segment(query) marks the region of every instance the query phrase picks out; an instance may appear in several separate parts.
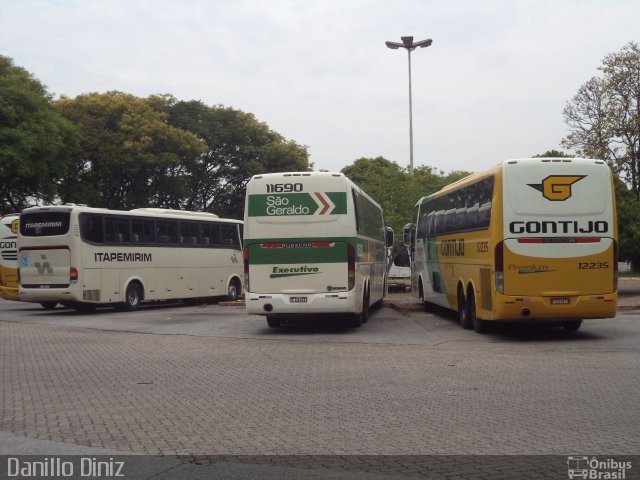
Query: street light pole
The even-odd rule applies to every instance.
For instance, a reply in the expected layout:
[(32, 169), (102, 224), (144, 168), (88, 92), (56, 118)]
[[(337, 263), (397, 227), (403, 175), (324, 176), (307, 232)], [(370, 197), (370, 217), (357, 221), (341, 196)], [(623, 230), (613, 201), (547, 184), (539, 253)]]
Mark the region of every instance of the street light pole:
[(386, 46), (391, 49), (405, 48), (408, 53), (409, 90), (409, 124), (410, 146), (410, 172), (413, 172), (413, 137), (412, 114), (412, 87), (411, 64), (411, 52), (419, 47), (424, 48), (430, 46), (432, 43), (432, 39), (427, 39), (416, 42), (413, 42), (413, 36), (401, 36), (402, 43), (387, 41)]

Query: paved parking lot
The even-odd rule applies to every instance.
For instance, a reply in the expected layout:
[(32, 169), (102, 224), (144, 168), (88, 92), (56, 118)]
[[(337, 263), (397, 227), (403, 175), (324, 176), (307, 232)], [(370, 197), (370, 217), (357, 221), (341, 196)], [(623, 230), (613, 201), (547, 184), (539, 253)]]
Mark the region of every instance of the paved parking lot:
[(63, 310), (46, 311), (36, 306), (2, 301), (0, 305), (0, 360), (1, 404), (0, 429), (8, 446), (7, 435), (121, 452), (188, 455), (209, 454), (279, 455), (554, 454), (637, 454), (640, 450), (640, 384), (637, 380), (640, 363), (640, 318), (634, 311), (623, 312), (614, 320), (588, 320), (580, 331), (501, 328), (485, 336), (462, 330), (450, 317), (420, 312), (399, 312), (387, 307), (375, 312), (364, 327), (349, 330), (320, 323), (277, 330), (268, 329), (263, 317), (247, 316), (242, 308), (220, 306), (147, 308), (130, 313), (105, 310), (89, 316)]

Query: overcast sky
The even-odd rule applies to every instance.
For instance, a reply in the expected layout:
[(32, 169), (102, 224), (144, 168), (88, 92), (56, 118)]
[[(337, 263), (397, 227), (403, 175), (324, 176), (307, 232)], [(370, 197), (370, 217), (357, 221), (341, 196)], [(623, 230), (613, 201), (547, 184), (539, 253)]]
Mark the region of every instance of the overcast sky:
[(384, 157), (406, 167), (409, 163), (408, 63), (406, 50), (387, 50), (385, 40), (400, 41), (400, 36), (413, 35), (416, 41), (432, 37), (434, 45), (412, 52), (414, 151), (414, 166), (428, 165), (442, 171), (487, 169), (503, 159), (529, 156), (558, 148), (567, 131), (561, 114), (565, 104), (596, 71), (605, 55), (618, 51), (629, 41), (640, 41), (640, 2), (636, 0), (493, 0), (314, 0), (0, 0), (0, 52), (41, 80), (55, 96), (119, 90), (142, 97), (167, 92), (182, 100), (198, 99), (209, 105), (223, 105), (249, 112), (281, 135), (308, 147), (315, 169), (339, 170), (362, 157)]

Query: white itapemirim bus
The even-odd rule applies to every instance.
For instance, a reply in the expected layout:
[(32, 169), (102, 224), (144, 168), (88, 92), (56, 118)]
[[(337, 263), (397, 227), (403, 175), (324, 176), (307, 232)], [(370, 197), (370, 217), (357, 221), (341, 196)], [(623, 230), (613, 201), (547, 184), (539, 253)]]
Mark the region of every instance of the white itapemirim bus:
[(462, 327), (482, 332), (491, 321), (532, 321), (562, 325), (568, 330), (577, 330), (586, 318), (610, 318), (616, 315), (618, 274), (617, 267), (618, 249), (615, 198), (611, 171), (603, 160), (571, 158), (532, 158), (505, 161), (491, 170), (471, 175), (419, 201), (415, 207), (411, 223), (405, 227), (405, 243), (409, 244), (412, 260), (412, 288), (415, 295), (424, 300), (425, 306), (437, 304), (457, 311)]
[(300, 172), (257, 175), (248, 182), (245, 205), (244, 259), (245, 277), (245, 300), (248, 313), (264, 315), (270, 327), (277, 327), (288, 318), (319, 314), (347, 314), (348, 323), (354, 327), (368, 321), (369, 307), (380, 304), (386, 292), (386, 277), (389, 248), (393, 243), (393, 232), (385, 226), (381, 207), (343, 174), (327, 172)]
[(10, 214), (0, 217), (0, 298), (11, 300), (18, 300), (17, 261), (17, 239), (19, 218), (19, 214)]
[(208, 213), (148, 208), (120, 211), (72, 205), (27, 208), (21, 212), (18, 242), (19, 292), (20, 300), (39, 303), (46, 308), (54, 308), (58, 303), (81, 310), (89, 311), (100, 305), (114, 305), (133, 311), (143, 302), (153, 301), (204, 298), (225, 296), (234, 301), (241, 292), (242, 265), (241, 252), (242, 221), (223, 219)]

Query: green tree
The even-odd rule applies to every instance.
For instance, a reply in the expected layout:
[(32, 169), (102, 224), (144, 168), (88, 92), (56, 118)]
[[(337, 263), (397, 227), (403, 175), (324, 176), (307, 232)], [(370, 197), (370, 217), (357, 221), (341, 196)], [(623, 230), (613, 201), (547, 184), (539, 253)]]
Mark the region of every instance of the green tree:
[(618, 229), (619, 249), (619, 257), (620, 261), (630, 262), (632, 271), (636, 272), (640, 271), (640, 202), (623, 181), (614, 176), (614, 182), (616, 198)]
[(172, 126), (189, 131), (205, 142), (206, 148), (202, 153), (185, 163), (185, 171), (182, 178), (188, 192), (182, 200), (181, 206), (187, 209), (209, 211), (225, 217), (242, 218), (243, 214), (246, 184), (254, 174), (288, 171), (307, 171), (311, 169), (307, 148), (285, 138), (272, 130), (264, 123), (257, 121), (254, 115), (231, 108), (220, 106), (210, 107), (199, 101), (177, 101), (172, 96), (154, 96), (149, 99), (155, 108), (167, 114), (168, 121)]
[(640, 45), (631, 41), (618, 52), (607, 55), (599, 69), (602, 73), (602, 77), (593, 77), (582, 86), (572, 100), (567, 103), (564, 110), (564, 119), (571, 133), (561, 142), (563, 146), (575, 149), (580, 156), (599, 158), (606, 160), (619, 175), (630, 184), (635, 197), (640, 199), (640, 164)]
[(93, 206), (117, 209), (127, 209), (145, 206), (181, 208), (181, 200), (188, 194), (187, 187), (182, 180), (187, 164), (205, 149), (205, 144), (192, 133), (170, 126), (167, 122), (167, 115), (158, 111), (146, 100), (120, 92), (114, 91), (105, 93), (89, 93), (72, 99), (64, 97), (57, 102), (58, 111), (76, 125), (82, 132), (81, 144), (73, 165), (63, 182), (64, 190), (60, 193), (63, 201), (85, 203)]
[(432, 167), (424, 166), (416, 168), (411, 172), (395, 163), (382, 157), (374, 158), (360, 158), (350, 165), (342, 169), (343, 173), (380, 204), (384, 212), (386, 224), (394, 229), (396, 239), (395, 246), (397, 251), (402, 248), (402, 233), (404, 225), (410, 222), (413, 209), (418, 200), (467, 175), (469, 172), (452, 172), (445, 176), (442, 172), (436, 173)]
[(78, 133), (71, 124), (56, 112), (52, 105), (52, 99), (45, 86), (24, 69), (16, 66), (9, 57), (0, 56), (0, 213), (18, 212), (31, 204), (41, 202), (52, 202), (59, 192), (58, 185), (65, 173), (72, 154), (78, 145)]
[(406, 169), (382, 157), (358, 159), (351, 165), (345, 167), (340, 171), (355, 183), (377, 202), (381, 205), (384, 212), (385, 224), (393, 229), (396, 234), (396, 249), (402, 245), (401, 231), (404, 225), (410, 221), (411, 212), (416, 200), (409, 192), (410, 184), (410, 178)]
[(553, 150), (549, 150), (542, 154), (538, 154), (533, 156), (532, 158), (571, 158), (571, 155), (569, 155), (561, 151), (556, 150), (552, 149)]

